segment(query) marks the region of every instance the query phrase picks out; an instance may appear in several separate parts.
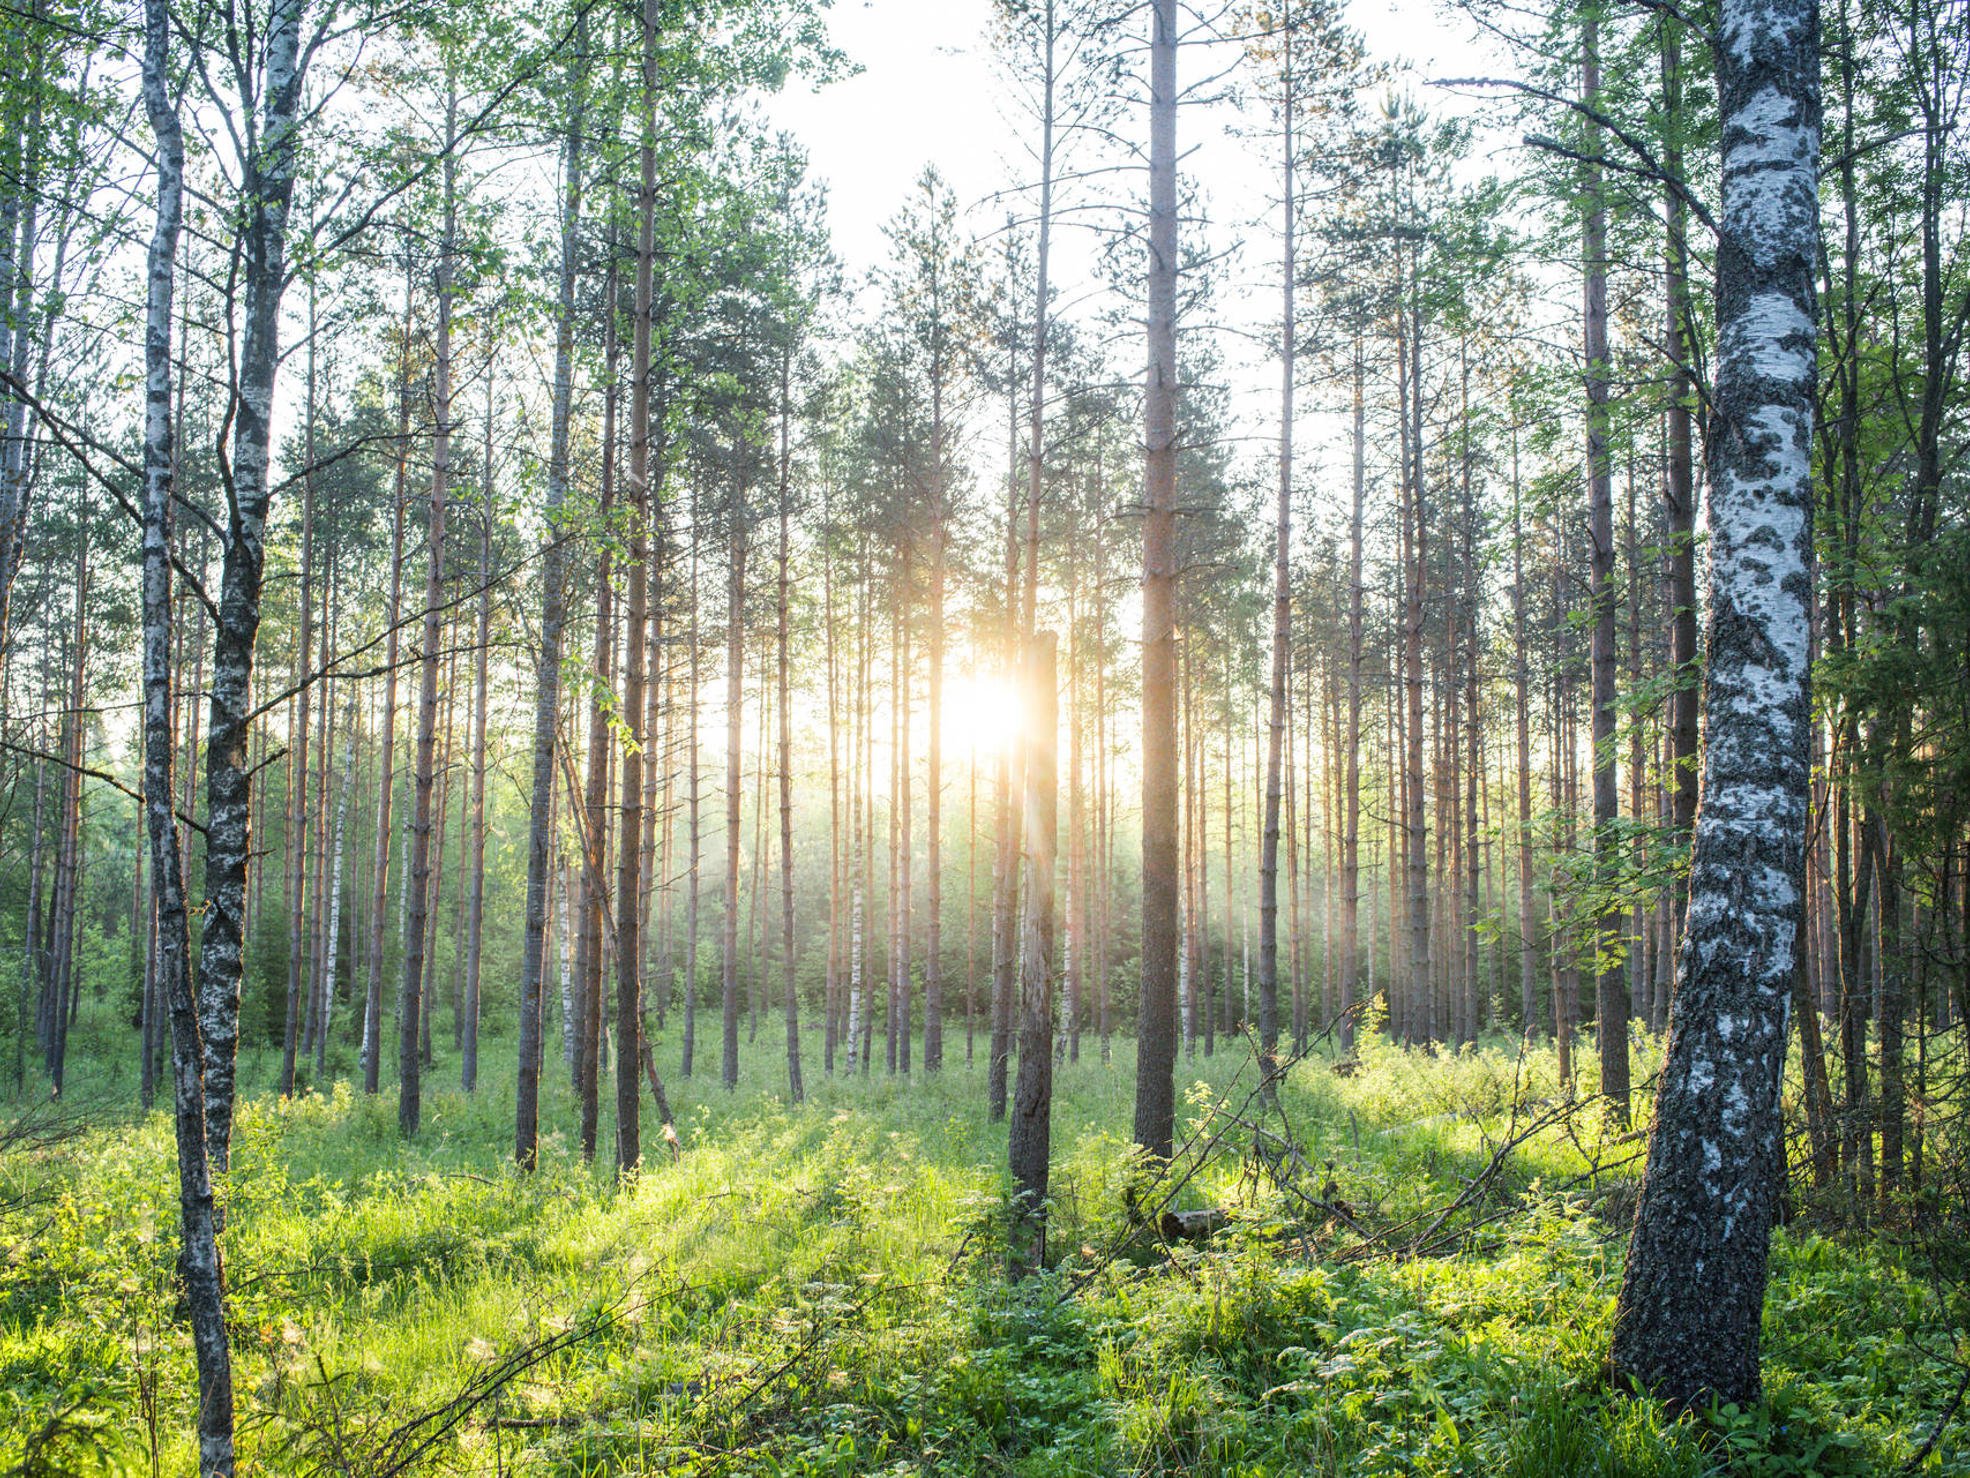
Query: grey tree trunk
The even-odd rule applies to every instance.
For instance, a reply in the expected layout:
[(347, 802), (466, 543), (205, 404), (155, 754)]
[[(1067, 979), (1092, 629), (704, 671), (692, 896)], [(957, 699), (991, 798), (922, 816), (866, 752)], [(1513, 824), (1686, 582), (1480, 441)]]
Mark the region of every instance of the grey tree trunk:
[(1613, 1344), (1614, 1369), (1673, 1402), (1754, 1400), (1760, 1389), (1759, 1338), (1769, 1239), (1783, 1171), (1780, 1093), (1803, 894), (1810, 719), (1809, 618), (1812, 548), (1811, 440), (1816, 382), (1813, 266), (1816, 259), (1820, 118), (1817, 10), (1811, 0), (1724, 0), (1717, 55), (1723, 168), (1717, 274), (1719, 340), (1710, 527), (1710, 604), (1701, 803), (1694, 834), (1690, 898), (1650, 1150), (1618, 1306)]

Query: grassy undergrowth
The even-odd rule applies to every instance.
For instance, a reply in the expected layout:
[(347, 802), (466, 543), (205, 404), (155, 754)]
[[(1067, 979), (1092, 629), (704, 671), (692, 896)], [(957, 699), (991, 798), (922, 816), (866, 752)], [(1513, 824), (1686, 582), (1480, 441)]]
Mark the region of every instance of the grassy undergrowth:
[[(492, 1053), (477, 1097), (427, 1089), (424, 1134), (408, 1147), (397, 1137), (394, 1095), (368, 1100), (341, 1081), (289, 1103), (256, 1096), (238, 1124), (228, 1238), (244, 1472), (1263, 1474), (1567, 1475), (1880, 1474), (1909, 1461), (1953, 1388), (1951, 1311), (1885, 1246), (1782, 1231), (1775, 1242), (1763, 1406), (1675, 1419), (1609, 1388), (1602, 1375), (1637, 1147), (1580, 1124), (1539, 1134), (1495, 1172), (1494, 1197), (1461, 1219), (1457, 1250), (1431, 1258), (1361, 1257), (1346, 1226), (1314, 1218), (1251, 1165), (1249, 1134), (1213, 1115), (1246, 1102), (1252, 1069), (1242, 1048), (1180, 1064), (1187, 1127), (1219, 1149), (1191, 1160), (1179, 1204), (1234, 1208), (1232, 1226), (1207, 1244), (1169, 1249), (1132, 1238), (1124, 1206), (1133, 1044), (1057, 1075), (1050, 1272), (1009, 1286), (999, 1260), (1005, 1129), (985, 1121), (983, 1058), (926, 1081), (810, 1079), (809, 1102), (787, 1107), (763, 1037), (738, 1093), (677, 1081), (681, 1150), (622, 1187), (571, 1151), (572, 1108), (557, 1082), (539, 1175), (509, 1172), (512, 1065)], [(76, 1137), (0, 1151), (0, 1469), (191, 1472), (192, 1363), (173, 1288), (175, 1185), (168, 1120), (99, 1114)], [(1551, 1060), (1501, 1043), (1447, 1057), (1369, 1048), (1345, 1076), (1319, 1058), (1296, 1066), (1273, 1124), (1293, 1135), (1349, 1219), (1383, 1227), (1451, 1203), (1491, 1162), (1514, 1103), (1551, 1097)], [(1950, 1430), (1920, 1471), (1965, 1472), (1970, 1441)], [(83, 1076), (80, 1095), (127, 1102), (126, 1085)]]

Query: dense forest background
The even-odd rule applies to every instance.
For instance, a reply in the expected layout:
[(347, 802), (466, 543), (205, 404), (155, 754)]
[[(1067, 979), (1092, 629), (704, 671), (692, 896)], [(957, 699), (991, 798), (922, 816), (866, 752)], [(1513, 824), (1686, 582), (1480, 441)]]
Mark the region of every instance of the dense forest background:
[[(294, 1470), (948, 1471), (1773, 1472), (1949, 1470), (1969, 1379), (1964, 1022), (1970, 996), (1970, 512), (1961, 352), (1970, 314), (1969, 10), (1956, 0), (1842, 0), (1817, 12), (1815, 203), (1797, 309), (1811, 413), (1796, 636), (1811, 670), (1793, 882), (1747, 861), (1735, 903), (1691, 903), (1705, 756), (1763, 742), (1719, 723), (1793, 698), (1706, 667), (1777, 600), (1719, 574), (1710, 529), (1733, 430), (1732, 341), (1731, 242), (1757, 238), (1727, 188), (1768, 5), (1449, 5), (1434, 18), (1476, 75), (1424, 74), (1332, 0), (1198, 7), (1044, 0), (978, 6), (1006, 154), (1001, 188), (972, 199), (926, 163), (863, 263), (836, 253), (826, 183), (776, 101), (856, 74), (816, 0), (440, 7), (25, 0), (0, 14), (0, 980), (0, 1067), (16, 1122), (0, 1139), (0, 1404), (25, 1473), (116, 1461), (231, 1471), (232, 1443)], [(1749, 1381), (1698, 1379), (1708, 1415), (1633, 1399), (1601, 1377), (1641, 1172), (1682, 967), (1700, 974), (1718, 909), (1797, 923), (1743, 952), (1776, 969), (1773, 1146), (1744, 1152), (1781, 1220), (1771, 1310), (1835, 1338), (1757, 1358), (1765, 1222), (1758, 1220)], [(1492, 1310), (1499, 1366), (1442, 1298)]]

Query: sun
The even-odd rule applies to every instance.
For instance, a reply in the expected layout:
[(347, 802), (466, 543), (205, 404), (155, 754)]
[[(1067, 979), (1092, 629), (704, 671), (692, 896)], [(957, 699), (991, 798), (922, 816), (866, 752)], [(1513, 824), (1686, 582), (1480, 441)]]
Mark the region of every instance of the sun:
[(971, 674), (946, 682), (943, 697), (943, 721), (945, 744), (955, 749), (972, 748), (981, 753), (997, 753), (1009, 746), (1019, 731), (1023, 709), (1016, 689), (997, 675)]

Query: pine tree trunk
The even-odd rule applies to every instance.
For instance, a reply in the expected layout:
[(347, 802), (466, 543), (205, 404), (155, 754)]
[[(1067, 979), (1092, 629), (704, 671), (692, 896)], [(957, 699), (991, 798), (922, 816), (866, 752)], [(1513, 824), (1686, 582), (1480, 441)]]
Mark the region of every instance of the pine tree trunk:
[(829, 777), (829, 861), (827, 949), (824, 990), (824, 1072), (832, 1077), (835, 1068), (841, 988), (842, 908), (844, 849), (841, 827), (842, 789), (837, 624), (833, 571), (833, 511), (829, 489), (824, 495), (821, 536), (823, 584), (823, 634), (827, 690), (826, 703)]
[(346, 826), (356, 769), (356, 716), (354, 695), (349, 698), (346, 720), (347, 734), (344, 743), (343, 774), (332, 833), (327, 880), (328, 906), (318, 1028), (315, 1046), (317, 1076), (325, 1072), (327, 1044), (331, 1027), (338, 975), (342, 918), (342, 891)]
[(1142, 596), (1142, 954), (1134, 1142), (1163, 1160), (1172, 1153), (1174, 1130), (1175, 1009), (1178, 967), (1179, 854), (1177, 824), (1178, 792), (1175, 669), (1177, 390), (1176, 335), (1177, 236), (1176, 145), (1177, 0), (1152, 0), (1147, 341), (1148, 370), (1144, 407), (1144, 542)]
[(1344, 824), (1341, 885), (1342, 920), (1339, 1041), (1343, 1051), (1352, 1051), (1355, 1043), (1360, 946), (1359, 935), (1360, 870), (1359, 837), (1363, 619), (1363, 544), (1366, 480), (1365, 414), (1365, 366), (1358, 338), (1353, 352), (1352, 495), (1350, 519), (1348, 621), (1348, 710), (1343, 787)]
[[(995, 1122), (1005, 1117), (1008, 1100), (1008, 1067), (1011, 1054), (1017, 957), (1018, 839), (1019, 818), (1013, 802), (1015, 739), (1002, 746), (996, 763), (993, 867), (991, 1029), (988, 1056), (988, 1119)], [(1009, 467), (1004, 570), (1005, 619), (1001, 633), (1002, 672), (1009, 683), (1013, 680), (1017, 658), (1017, 625), (1012, 616), (1018, 588), (1019, 550), (1015, 475)], [(1016, 464), (1016, 411), (1009, 446)]]
[(895, 982), (897, 1069), (907, 1077), (911, 1068), (912, 1026), (913, 881), (914, 877), (911, 754), (912, 685), (914, 680), (908, 588), (905, 582), (896, 624), (900, 637), (901, 669), (895, 693), (899, 724), (896, 749), (897, 785), (892, 801), (900, 843), (897, 867), (899, 904), (894, 930), (897, 947), (893, 968)]
[[(1591, 163), (1587, 168), (1587, 212), (1584, 245), (1586, 271), (1582, 353), (1586, 364), (1588, 524), (1590, 562), (1593, 776), (1595, 876), (1601, 888), (1611, 888), (1619, 863), (1615, 830), (1620, 816), (1616, 767), (1616, 619), (1613, 583), (1614, 544), (1608, 398), (1606, 213), (1599, 165)], [(1630, 1009), (1623, 966), (1613, 961), (1622, 926), (1621, 910), (1610, 905), (1597, 920), (1596, 1010), (1602, 1095), (1618, 1125), (1628, 1123), (1630, 1091), (1628, 1028)], [(1584, 21), (1581, 91), (1587, 106), (1600, 106), (1599, 25), (1591, 10)], [(1599, 149), (1597, 127), (1590, 134), (1589, 154)]]
[(688, 1080), (695, 1068), (697, 1006), (700, 979), (698, 959), (702, 871), (700, 710), (699, 549), (701, 544), (698, 493), (692, 491), (690, 567), (690, 641), (687, 702), (688, 832), (690, 853), (686, 908), (686, 964), (684, 974), (684, 1021), (680, 1074)]
[(300, 565), (293, 681), (298, 690), (293, 704), (287, 773), (284, 904), (289, 918), (286, 1008), (279, 1093), (291, 1097), (295, 1090), (296, 1063), (302, 1025), (306, 926), (311, 909), (307, 893), (307, 844), (310, 816), (308, 801), (310, 720), (313, 684), (306, 670), (312, 656), (314, 504), (314, 432), (316, 389), (315, 291), (311, 284), (309, 295), (310, 327), (303, 412), (304, 428)]
[[(569, 479), (574, 370), (575, 288), (580, 267), (579, 240), (584, 181), (582, 152), (587, 102), (587, 27), (585, 10), (578, 15), (564, 143), (565, 167), (551, 429), (544, 516), (546, 538), (541, 560), (542, 604), (536, 682), (518, 1040), (515, 1157), (522, 1169), (533, 1170), (537, 1157), (540, 1076), (543, 1054), (543, 983), (550, 881), (553, 853), (554, 774), (560, 710), (560, 670), (566, 599), (562, 519)], [(568, 981), (563, 969), (563, 1034), (568, 1040)], [(565, 887), (561, 936), (565, 956), (567, 929)]]
[(479, 1088), (479, 962), (485, 935), (485, 911), (487, 907), (487, 681), (493, 648), (493, 366), (487, 368), (487, 413), (479, 531), (479, 612), (473, 643), (473, 772), (465, 822), (465, 990), (459, 1005), (459, 1086), (469, 1094)]
[[(584, 863), (579, 953), (581, 960), (579, 998), (580, 1021), (576, 1071), (581, 1149), (584, 1161), (593, 1162), (599, 1136), (599, 1096), (604, 1044), (603, 1021), (603, 937), (608, 779), (611, 747), (604, 695), (611, 678), (614, 628), (612, 542), (604, 539), (597, 562), (595, 625), (591, 661), (596, 680), (589, 702), (586, 770), (580, 827)], [(606, 528), (613, 512), (619, 362), (617, 273), (612, 266), (607, 274), (604, 293), (604, 401), (598, 520)]]
[(1408, 931), (1406, 1041), (1434, 1041), (1436, 1029), (1432, 1008), (1429, 865), (1423, 754), (1423, 627), (1428, 523), (1423, 478), (1420, 287), (1412, 248), (1406, 296), (1411, 300), (1401, 311), (1409, 326), (1398, 346), (1404, 425), (1405, 474), (1402, 516), (1406, 548), (1407, 577), (1404, 582), (1403, 649), (1403, 685), (1406, 698), (1404, 745), (1406, 904)]
[(1020, 1032), (1017, 1079), (1009, 1123), (1008, 1153), (1014, 1196), (1011, 1256), (1015, 1274), (1035, 1270), (1044, 1264), (1052, 1102), (1056, 856), (1057, 836), (1057, 732), (1056, 637), (1046, 631), (1029, 643), (1025, 688), (1025, 810), (1022, 896), (1024, 900), (1020, 986)]
[[(943, 1066), (943, 853), (942, 848), (943, 718), (942, 714), (948, 531), (945, 489), (945, 345), (942, 315), (936, 324), (931, 375), (932, 388), (930, 573), (928, 582), (927, 637), (927, 742), (925, 802), (926, 840), (926, 924), (924, 962), (924, 1022), (923, 1065), (926, 1073), (938, 1072)], [(791, 897), (790, 871), (786, 886)]]
[(61, 791), (60, 831), (52, 912), (50, 973), (44, 994), (42, 1038), (53, 1098), (60, 1098), (65, 1085), (67, 1040), (73, 1012), (76, 937), (82, 869), (81, 847), (87, 658), (89, 641), (87, 606), (91, 583), (87, 529), (78, 529), (75, 569), (75, 606), (69, 656), (69, 683), (63, 745), (64, 760)]
[(722, 996), (721, 1083), (729, 1091), (736, 1091), (739, 1069), (739, 924), (743, 781), (742, 754), (744, 639), (745, 517), (742, 487), (731, 489), (726, 627), (726, 853), (722, 948)]
[(642, 11), (638, 229), (632, 351), (632, 382), (627, 489), (629, 502), (628, 592), (621, 720), (628, 726), (621, 752), (620, 807), (614, 922), (617, 987), (615, 1061), (618, 1176), (632, 1175), (640, 1166), (640, 1090), (642, 999), (642, 857), (644, 752), (654, 739), (646, 712), (649, 528), (652, 511), (650, 439), (652, 394), (658, 42), (658, 0), (644, 0)]
[[(1698, 689), (1699, 682), (1695, 574), (1695, 502), (1692, 422), (1693, 374), (1692, 321), (1688, 278), (1687, 207), (1680, 185), (1683, 175), (1683, 131), (1687, 127), (1682, 102), (1681, 19), (1664, 16), (1662, 23), (1663, 162), (1669, 180), (1664, 207), (1667, 226), (1665, 259), (1666, 341), (1670, 364), (1667, 408), (1665, 412), (1667, 463), (1664, 488), (1670, 621), (1670, 670), (1674, 679), (1669, 695), (1671, 822), (1677, 842), (1687, 844), (1697, 803)], [(1687, 876), (1678, 875), (1671, 904), (1671, 930), (1680, 930), (1687, 903)]]
[(456, 82), (447, 81), (443, 178), (443, 224), (436, 271), (437, 319), (433, 373), (433, 464), (427, 528), (427, 565), (420, 659), (420, 683), (403, 983), (400, 998), (399, 1074), (400, 1080), (399, 1126), (405, 1137), (416, 1135), (421, 1119), (421, 1077), (429, 923), (434, 893), (431, 845), (434, 822), (433, 799), (436, 759), (439, 656), (442, 637), (444, 554), (452, 424), (451, 360), (452, 300), (457, 228), (456, 167), (451, 148), (456, 135)]
[(1512, 441), (1513, 551), (1512, 615), (1517, 775), (1517, 826), (1518, 898), (1521, 1030), (1529, 1033), (1537, 1029), (1539, 1015), (1536, 985), (1537, 952), (1535, 948), (1534, 873), (1531, 779), (1529, 681), (1523, 527), (1520, 494), (1517, 429), (1514, 424)]
[(389, 864), (391, 855), (395, 741), (405, 526), (408, 498), (410, 355), (413, 275), (406, 246), (406, 284), (399, 359), (397, 451), (393, 501), (389, 596), (386, 611), (384, 698), (382, 708), (369, 947), (361, 1048), (365, 1093), (376, 1094), (380, 1086), (382, 984), (388, 915)]
[[(795, 945), (795, 909), (792, 789), (792, 736), (789, 655), (790, 642), (791, 462), (791, 345), (790, 341), (783, 349), (780, 380), (781, 422), (780, 427), (778, 565), (776, 654), (781, 875), (781, 979), (786, 1035), (790, 1103), (800, 1104), (804, 1099), (800, 1049), (800, 1022)], [(936, 742), (936, 662), (933, 658), (933, 756)], [(935, 874), (935, 822), (933, 818), (933, 879)], [(933, 795), (935, 791), (935, 762), (933, 758)], [(927, 1037), (926, 1058), (931, 1053)]]
[(1267, 748), (1263, 827), (1261, 834), (1258, 978), (1262, 1086), (1269, 1098), (1274, 1092), (1273, 1076), (1278, 1072), (1278, 864), (1283, 755), (1286, 723), (1286, 663), (1291, 634), (1290, 544), (1296, 349), (1295, 195), (1293, 29), (1290, 17), (1281, 29), (1283, 152), (1281, 367), (1280, 435), (1273, 547), (1273, 623), (1268, 694)]

